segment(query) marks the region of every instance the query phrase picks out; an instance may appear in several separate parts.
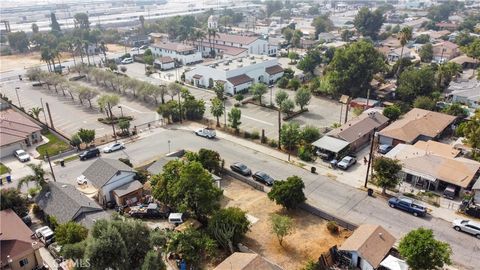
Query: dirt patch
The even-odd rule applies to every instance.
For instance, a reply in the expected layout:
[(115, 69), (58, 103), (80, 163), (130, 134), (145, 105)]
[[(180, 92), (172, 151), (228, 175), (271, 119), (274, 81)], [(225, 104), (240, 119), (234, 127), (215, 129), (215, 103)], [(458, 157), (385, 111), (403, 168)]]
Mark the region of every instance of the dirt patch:
[[(246, 246), (270, 260), (285, 269), (299, 269), (303, 267), (308, 260), (316, 260), (322, 253), (327, 251), (332, 245), (339, 245), (344, 242), (347, 237), (351, 235), (351, 232), (341, 228), (339, 235), (331, 235), (326, 228), (326, 221), (318, 217), (301, 210), (286, 212), (279, 206), (267, 198), (266, 194), (256, 190), (245, 184), (235, 180), (227, 180), (224, 192), (225, 197), (221, 205), (225, 207), (233, 206), (238, 207), (245, 211), (255, 219), (259, 219), (251, 226), (251, 231), (247, 233), (246, 238), (243, 242)], [(275, 235), (271, 233), (270, 215), (274, 213), (285, 214), (289, 216), (294, 220), (295, 226), (295, 230), (293, 234), (284, 238), (283, 247), (279, 245), (278, 241)]]
[(125, 51), (125, 50), (124, 46), (116, 44), (107, 44), (108, 52), (113, 53), (120, 53)]
[[(46, 65), (46, 63), (41, 61), (40, 52), (36, 51), (37, 52), (31, 52), (23, 54), (4, 55), (0, 56), (0, 72), (4, 72), (9, 71), (15, 69), (22, 68), (26, 69), (41, 65)], [(71, 60), (71, 54), (65, 52), (60, 55), (61, 62)], [(55, 59), (56, 65), (58, 64), (58, 59)]]

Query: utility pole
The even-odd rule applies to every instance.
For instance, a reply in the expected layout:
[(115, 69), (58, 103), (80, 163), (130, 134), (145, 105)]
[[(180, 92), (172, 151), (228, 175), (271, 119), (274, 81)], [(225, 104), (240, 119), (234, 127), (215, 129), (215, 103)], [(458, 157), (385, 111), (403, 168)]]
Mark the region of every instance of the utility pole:
[(50, 121), (51, 125), (50, 127), (53, 129), (54, 129), (53, 119), (52, 118), (49, 105), (47, 102), (45, 104), (46, 106)]
[(47, 149), (46, 152), (46, 157), (49, 164), (49, 165), (51, 172), (54, 182), (56, 182), (56, 178), (54, 173), (53, 168), (51, 164), (50, 158)]
[(181, 97), (181, 89), (178, 93), (178, 101), (180, 116), (180, 123), (182, 123), (183, 122), (183, 118), (182, 109), (180, 95)]
[(46, 116), (45, 108), (44, 107), (43, 100), (41, 97), (40, 99), (42, 107), (42, 111), (44, 116), (45, 124), (48, 128), (48, 122)]
[(16, 96), (18, 101), (19, 107), (20, 108), (22, 108), (18, 93), (18, 91), (20, 88), (19, 87), (15, 87)]
[(114, 137), (115, 143), (117, 143), (117, 137), (114, 124), (113, 117), (111, 109), (111, 106), (109, 102), (107, 103), (108, 105), (108, 107), (111, 119), (111, 123)]
[(224, 113), (224, 130), (226, 130), (227, 126), (227, 114), (226, 110), (225, 99), (223, 99)]
[(375, 133), (377, 132), (377, 128), (374, 128), (371, 138), (371, 141), (370, 150), (368, 162), (366, 174), (365, 180), (364, 187), (367, 188), (367, 184), (368, 180), (369, 172), (372, 160), (373, 160), (373, 149), (375, 137)]

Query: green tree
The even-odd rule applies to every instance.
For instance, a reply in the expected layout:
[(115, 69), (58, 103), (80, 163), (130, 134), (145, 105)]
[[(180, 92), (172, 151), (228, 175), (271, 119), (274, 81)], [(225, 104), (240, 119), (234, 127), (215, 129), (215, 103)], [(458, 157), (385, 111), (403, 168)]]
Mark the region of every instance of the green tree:
[(289, 80), (285, 77), (280, 78), (277, 82), (277, 86), (280, 88), (284, 88), (283, 89), (287, 87)]
[(62, 246), (61, 251), (62, 256), (67, 259), (83, 259), (85, 255), (86, 245), (87, 245), (86, 241), (82, 241), (74, 244), (67, 244)]
[(39, 28), (37, 24), (35, 23), (34, 23), (31, 25), (32, 31), (35, 35), (36, 34), (39, 32)]
[(325, 32), (331, 31), (334, 27), (334, 25), (332, 21), (330, 20), (329, 15), (330, 14), (326, 14), (317, 17), (312, 21), (312, 25), (315, 29), (315, 35), (317, 38), (319, 34)]
[(34, 175), (29, 175), (22, 178), (18, 181), (17, 185), (17, 189), (19, 190), (26, 184), (31, 183), (29, 182), (34, 182), (37, 187), (43, 188), (47, 186), (47, 184), (45, 176), (49, 174), (43, 168), (43, 163), (36, 164), (30, 163), (26, 165), (32, 170), (33, 174)]
[(9, 44), (11, 48), (22, 53), (24, 53), (29, 50), (28, 49), (29, 41), (28, 43), (28, 38), (25, 32), (24, 31), (20, 31), (18, 32), (11, 32), (7, 34)]
[(29, 114), (31, 114), (35, 119), (39, 120), (39, 114), (44, 110), (40, 107), (33, 107), (29, 110)]
[(268, 198), (273, 201), (277, 204), (281, 205), (287, 209), (294, 209), (307, 200), (303, 191), (305, 187), (303, 180), (297, 176), (292, 176), (283, 181), (275, 181), (271, 190), (268, 194)]
[(300, 136), (300, 137), (304, 144), (310, 144), (318, 140), (321, 136), (319, 128), (316, 127), (312, 125), (306, 125), (302, 130)]
[(402, 167), (398, 160), (394, 160), (389, 158), (383, 157), (379, 157), (374, 159), (373, 168), (375, 171), (375, 176), (376, 184), (382, 188), (382, 194), (386, 194), (386, 188), (394, 188), (399, 183), (399, 179), (397, 174), (401, 171)]
[(120, 129), (121, 129), (124, 134), (129, 134), (130, 122), (130, 121), (126, 119), (123, 119), (119, 121), (118, 125)]
[(422, 109), (429, 110), (431, 111), (435, 109), (436, 105), (436, 103), (431, 97), (423, 96), (419, 96), (414, 100), (413, 107)]
[(283, 2), (279, 0), (268, 0), (270, 1), (266, 1), (266, 16), (269, 17), (275, 12), (281, 10), (283, 7)]
[(429, 63), (433, 60), (433, 47), (431, 43), (425, 43), (421, 48), (419, 52), (419, 56), (420, 56), (422, 62)]
[(245, 212), (239, 208), (235, 207), (229, 207), (227, 208), (221, 209), (213, 214), (209, 221), (208, 226), (208, 230), (211, 236), (216, 239), (218, 243), (233, 254), (235, 251), (235, 247), (243, 238), (248, 231), (251, 224), (247, 217)]
[(191, 120), (198, 120), (202, 119), (205, 111), (205, 103), (203, 99), (199, 99), (199, 100), (195, 99), (193, 96), (188, 94), (185, 99), (182, 106), (184, 108), (184, 112), (186, 119)]
[(418, 96), (427, 96), (431, 94), (434, 90), (435, 79), (434, 78), (435, 74), (431, 67), (423, 67), (419, 69), (408, 69), (401, 73), (398, 82), (399, 86), (396, 92), (400, 100), (410, 103)]
[[(467, 55), (468, 56), (474, 58), (476, 63), (478, 63), (478, 61), (480, 58), (480, 38), (476, 38), (475, 41), (474, 41), (467, 46), (466, 47), (462, 47), (462, 49)], [(475, 69), (473, 69), (473, 74), (474, 76)]]
[(305, 72), (305, 73), (309, 73), (313, 75), (315, 69), (317, 65), (317, 64), (313, 58), (307, 54), (304, 58), (299, 61), (297, 65), (297, 68)]
[(168, 244), (167, 249), (168, 252), (174, 252), (181, 255), (188, 265), (198, 265), (201, 259), (207, 256), (213, 256), (216, 246), (215, 241), (211, 239), (208, 235), (204, 234), (200, 231), (189, 229), (185, 231), (173, 234)]
[(230, 124), (230, 126), (236, 130), (237, 133), (239, 129), (240, 124), (241, 126), (241, 120), (240, 122), (241, 116), (241, 110), (237, 108), (232, 108), (230, 112), (228, 114), (228, 121)]
[(77, 133), (81, 140), (81, 141), (87, 145), (94, 141), (95, 137), (95, 130), (91, 129), (93, 130), (85, 129), (81, 128)]
[(411, 231), (403, 237), (399, 244), (399, 248), (398, 249), (402, 257), (405, 258), (407, 263), (412, 270), (432, 270), (441, 268), (446, 264), (451, 264), (451, 258), (452, 251), (450, 246), (448, 243), (436, 240), (431, 229), (420, 228)]
[(221, 172), (222, 168), (221, 164), (222, 160), (219, 153), (213, 150), (202, 148), (201, 148), (198, 153), (198, 161), (202, 164), (203, 168), (210, 172), (218, 174)]
[(425, 44), (430, 42), (430, 36), (427, 34), (422, 34), (418, 36), (417, 36), (415, 40), (415, 43), (420, 44)]
[(453, 103), (443, 109), (442, 112), (450, 115), (457, 116), (461, 118), (464, 118), (468, 116), (468, 110), (462, 107), (462, 105), (458, 103)]
[[(400, 39), (401, 49), (400, 59), (403, 59), (403, 53), (405, 45), (409, 42), (408, 41), (412, 39), (412, 28), (407, 26), (408, 27), (403, 27), (398, 34), (398, 38)], [(396, 77), (398, 77), (400, 73), (401, 67), (402, 62), (401, 61), (396, 72)]]
[(0, 210), (12, 209), (18, 216), (22, 217), (28, 214), (27, 201), (25, 197), (23, 196), (19, 190), (12, 188), (4, 188), (0, 190), (1, 191)]
[(55, 230), (55, 238), (56, 240), (60, 245), (73, 244), (80, 242), (86, 239), (88, 235), (88, 229), (81, 225), (81, 224), (72, 221), (62, 224), (60, 224)]
[[(97, 237), (94, 237), (88, 241), (85, 251), (85, 256), (87, 260), (88, 258), (92, 269), (105, 269), (109, 268), (120, 269), (128, 269), (128, 251), (125, 242), (122, 238), (120, 233), (117, 228), (116, 228), (111, 225), (107, 225)], [(97, 221), (94, 226), (94, 231), (97, 225), (102, 224)]]
[(285, 99), (280, 106), (280, 111), (288, 115), (292, 112), (295, 106), (294, 102), (290, 99)]
[(281, 133), (280, 140), (281, 138), (281, 144), (287, 149), (288, 153), (288, 159), (290, 162), (290, 153), (298, 144), (300, 140), (300, 129), (298, 124), (293, 122), (293, 123), (282, 124)]
[(383, 115), (388, 118), (389, 118), (390, 121), (394, 121), (398, 119), (399, 118), (401, 114), (401, 109), (397, 106), (399, 105), (390, 105), (392, 106), (387, 106), (383, 111)]
[(437, 70), (437, 87), (440, 88), (446, 88), (450, 84), (451, 80), (455, 78), (460, 74), (461, 74), (463, 69), (461, 65), (453, 62), (447, 62), (447, 63), (439, 65), (438, 69)]
[(326, 69), (326, 74), (323, 80), (328, 91), (336, 95), (341, 94), (345, 94), (353, 97), (366, 95), (366, 91), (370, 87), (370, 83), (373, 78), (373, 75), (383, 70), (385, 66), (383, 57), (374, 47), (372, 43), (364, 40), (355, 42), (342, 49), (337, 49), (332, 60)]
[(75, 147), (79, 150), (80, 150), (80, 146), (82, 142), (79, 136), (77, 135), (79, 134), (74, 134), (71, 138), (70, 140), (70, 144), (74, 147)]
[(293, 234), (294, 226), (292, 219), (287, 216), (279, 215), (274, 213), (271, 217), (272, 231), (276, 236), (278, 240), (280, 245), (282, 246), (284, 237), (290, 235), (292, 232)]
[(298, 53), (292, 51), (288, 53), (288, 57), (290, 60), (290, 64), (293, 64), (295, 60), (299, 58), (299, 57)]
[(288, 99), (288, 95), (286, 91), (282, 90), (279, 90), (275, 95), (275, 102), (277, 106), (278, 116), (278, 147), (280, 150), (281, 146), (281, 142), (280, 144), (281, 138), (281, 116), (282, 108), (281, 108), (284, 101)]
[(88, 14), (84, 13), (76, 13), (74, 16), (74, 22), (75, 28), (78, 28), (82, 30), (89, 30), (90, 28), (90, 24)]
[(287, 86), (291, 89), (295, 91), (301, 86), (301, 84), (300, 80), (296, 78), (291, 78), (293, 79), (290, 79)]
[(451, 14), (458, 8), (460, 8), (460, 3), (456, 1), (449, 1), (438, 5), (434, 5), (429, 8), (428, 11), (427, 17), (435, 22), (446, 21)]
[(354, 22), (354, 26), (363, 36), (373, 38), (371, 39), (376, 39), (379, 31), (385, 19), (381, 11), (379, 10), (371, 11), (366, 7), (362, 7), (359, 11), (355, 17)]
[(351, 41), (350, 40), (350, 38), (352, 38), (354, 34), (354, 31), (351, 31), (347, 29), (347, 30), (342, 31), (341, 36), (342, 41), (347, 42)]
[(478, 159), (479, 158), (480, 140), (480, 110), (477, 109), (474, 115), (466, 122), (462, 124), (457, 128), (457, 132), (460, 136), (464, 136), (466, 140), (465, 140), (473, 149), (473, 153), (474, 157)]
[(224, 98), (225, 88), (224, 90), (224, 85), (220, 83), (217, 83), (213, 88), (213, 89), (215, 93), (217, 98), (222, 101)]
[(296, 92), (295, 97), (295, 102), (300, 108), (303, 112), (304, 107), (309, 104), (311, 97), (311, 93), (309, 89), (305, 87), (302, 87)]
[(224, 111), (224, 106), (222, 100), (221, 100), (217, 97), (216, 97), (212, 100), (212, 104), (210, 110), (211, 114), (215, 117), (216, 117), (217, 123), (217, 127), (220, 127), (220, 123), (219, 118), (223, 115)]
[(166, 270), (166, 266), (163, 260), (161, 254), (157, 251), (153, 250), (149, 250), (151, 251), (148, 251), (145, 257), (141, 267), (141, 270)]
[(259, 101), (260, 105), (262, 105), (262, 99), (263, 95), (267, 93), (268, 90), (265, 84), (261, 83), (255, 83), (255, 84), (251, 86), (250, 91), (254, 98)]
[(51, 25), (51, 31), (55, 36), (59, 36), (61, 33), (61, 29), (59, 24), (56, 18), (56, 17), (55, 13), (51, 12), (50, 17), (51, 22), (50, 27)]

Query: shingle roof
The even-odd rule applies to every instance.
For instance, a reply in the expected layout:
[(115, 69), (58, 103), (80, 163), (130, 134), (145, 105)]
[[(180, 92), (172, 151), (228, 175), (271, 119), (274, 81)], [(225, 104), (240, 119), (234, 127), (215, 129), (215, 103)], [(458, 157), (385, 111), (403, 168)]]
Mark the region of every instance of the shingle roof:
[(233, 270), (231, 269), (240, 270), (255, 270), (259, 269), (272, 270), (280, 270), (281, 268), (277, 266), (270, 263), (260, 256), (260, 255), (252, 253), (247, 253), (235, 252), (224, 260), (224, 261), (214, 268), (214, 270)]
[(253, 79), (247, 75), (246, 74), (242, 74), (240, 75), (228, 78), (227, 79), (232, 85), (236, 86), (247, 83), (253, 81)]
[(41, 127), (26, 117), (19, 113), (11, 109), (7, 109), (0, 112), (1, 121), (0, 122), (0, 146), (7, 145), (16, 142), (23, 141), (32, 133), (41, 130)]
[(160, 158), (160, 159), (156, 161), (147, 168), (147, 170), (150, 174), (154, 175), (159, 174), (163, 172), (163, 168), (169, 161), (178, 159), (175, 157), (163, 157), (165, 158)]
[(217, 41), (224, 41), (227, 43), (235, 43), (247, 45), (259, 39), (258, 37), (254, 36), (249, 36), (235, 35), (222, 33), (218, 33), (218, 37), (217, 35), (214, 39)]
[(358, 252), (360, 257), (368, 262), (372, 267), (377, 268), (382, 260), (384, 259), (396, 241), (395, 237), (392, 235), (382, 227), (378, 225), (364, 224), (358, 227), (354, 232), (341, 246), (338, 250), (349, 251), (354, 251)]
[(161, 63), (165, 63), (163, 64), (174, 62), (174, 59), (169, 56), (163, 56), (165, 57), (161, 57), (157, 60)]
[(0, 211), (0, 267), (2, 268), (8, 264), (7, 257), (8, 256), (13, 259), (24, 257), (26, 254), (33, 253), (33, 250), (42, 247), (43, 244), (31, 238), (33, 232), (28, 228), (17, 214), (10, 209)]
[(446, 128), (455, 121), (456, 117), (442, 113), (434, 112), (417, 108), (411, 110), (400, 119), (394, 122), (379, 132), (380, 135), (409, 143), (411, 143), (421, 135), (424, 135), (433, 138), (440, 134)]
[(327, 135), (337, 137), (351, 143), (362, 137), (367, 134), (368, 134), (374, 130), (374, 128), (378, 128), (387, 123), (389, 119), (378, 112), (372, 112), (370, 115), (362, 114), (357, 117), (350, 120), (346, 123), (340, 127), (329, 132)]
[(97, 203), (86, 196), (79, 191), (72, 185), (58, 182), (48, 182), (48, 188), (44, 188), (35, 199), (36, 202), (43, 211), (49, 215), (56, 217), (59, 223), (65, 223), (69, 221), (77, 221), (77, 218), (83, 213), (104, 211)]
[(121, 197), (138, 190), (143, 188), (143, 185), (137, 180), (130, 182), (123, 185), (113, 190), (114, 193), (119, 197)]
[(334, 153), (338, 153), (349, 145), (349, 142), (347, 142), (341, 139), (336, 138), (329, 136), (324, 136), (311, 144), (314, 146)]
[(267, 67), (265, 71), (270, 75), (272, 75), (280, 73), (284, 71), (284, 69), (279, 65), (273, 65), (275, 66)]
[(93, 185), (97, 188), (103, 187), (115, 174), (120, 171), (129, 172), (135, 172), (134, 170), (122, 162), (118, 160), (105, 158), (99, 158), (86, 169), (83, 174)]

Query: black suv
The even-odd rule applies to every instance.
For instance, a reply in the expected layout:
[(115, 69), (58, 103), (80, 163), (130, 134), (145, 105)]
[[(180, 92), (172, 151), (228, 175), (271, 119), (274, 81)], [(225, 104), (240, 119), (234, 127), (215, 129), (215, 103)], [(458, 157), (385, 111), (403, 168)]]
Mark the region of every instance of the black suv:
[(93, 148), (85, 151), (80, 154), (79, 155), (80, 160), (86, 160), (91, 158), (100, 156), (100, 152), (98, 148)]

